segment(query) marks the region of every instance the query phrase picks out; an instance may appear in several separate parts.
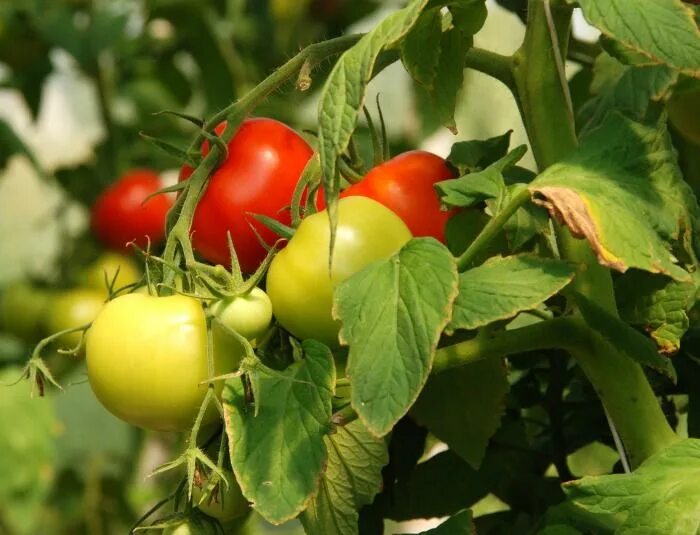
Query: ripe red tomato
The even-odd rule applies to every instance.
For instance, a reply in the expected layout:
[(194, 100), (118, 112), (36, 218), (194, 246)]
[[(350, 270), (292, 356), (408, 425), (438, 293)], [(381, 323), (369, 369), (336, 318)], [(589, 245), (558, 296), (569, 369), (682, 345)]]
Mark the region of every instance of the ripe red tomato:
[(92, 207), (92, 228), (96, 235), (107, 247), (118, 250), (128, 248), (127, 244), (132, 241), (140, 247), (145, 247), (149, 238), (152, 245), (161, 242), (164, 237), (167, 212), (171, 208), (172, 200), (166, 195), (158, 195), (144, 202), (147, 196), (162, 188), (162, 185), (157, 174), (148, 170), (133, 170), (122, 176), (119, 180), (104, 191)]
[[(289, 209), (293, 192), (305, 166), (313, 154), (312, 148), (292, 129), (280, 122), (265, 117), (245, 120), (228, 145), (228, 157), (214, 173), (197, 207), (192, 226), (192, 240), (194, 249), (204, 258), (212, 263), (230, 265), (230, 258), (226, 232), (230, 232), (242, 270), (251, 273), (260, 265), (266, 254), (265, 248), (260, 244), (251, 224), (264, 241), (271, 245), (276, 241), (276, 234), (253, 218), (251, 214), (261, 214), (276, 219), (285, 224), (291, 223)], [(202, 148), (203, 154), (208, 150), (206, 143)], [(181, 180), (186, 179), (186, 173), (181, 173)]]
[(340, 197), (357, 196), (364, 196), (374, 199), (389, 208), (401, 218), (415, 237), (432, 236), (445, 244), (445, 224), (455, 211), (441, 211), (438, 195), (433, 186), (437, 182), (455, 177), (454, 173), (440, 157), (428, 152), (416, 150), (404, 153), (375, 167), (358, 183), (351, 186), (341, 193)]

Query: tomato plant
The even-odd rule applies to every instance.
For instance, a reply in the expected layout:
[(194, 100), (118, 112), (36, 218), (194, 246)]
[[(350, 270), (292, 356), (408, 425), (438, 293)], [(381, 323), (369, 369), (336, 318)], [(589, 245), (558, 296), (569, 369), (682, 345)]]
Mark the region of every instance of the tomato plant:
[(275, 233), (254, 219), (251, 214), (258, 214), (274, 218), (285, 224), (289, 224), (290, 218), (289, 209), (293, 192), (302, 172), (313, 152), (309, 145), (294, 131), (282, 123), (268, 118), (256, 118), (244, 121), (228, 144), (228, 156), (211, 178), (204, 194), (198, 204), (192, 224), (192, 240), (194, 248), (201, 256), (213, 263), (228, 265), (230, 261), (227, 233), (231, 235), (243, 272), (254, 272), (265, 256), (266, 250), (259, 241), (258, 235), (271, 246), (276, 239)]
[[(158, 297), (140, 294), (130, 294), (118, 297), (108, 303), (96, 318), (87, 335), (86, 358), (90, 384), (97, 397), (108, 410), (121, 419), (143, 428), (161, 431), (182, 431), (192, 426), (207, 389), (202, 383), (208, 378), (235, 370), (236, 363), (240, 355), (226, 347), (215, 347), (212, 370), (210, 375), (207, 354), (207, 332), (205, 316), (200, 302), (196, 299), (182, 296)], [(215, 411), (208, 411), (207, 422), (216, 419)], [(222, 384), (218, 382), (217, 391), (221, 392)]]
[(438, 182), (455, 177), (454, 173), (442, 158), (426, 151), (409, 151), (393, 158), (375, 167), (359, 182), (352, 185), (341, 193), (341, 197), (356, 196), (364, 196), (374, 199), (394, 211), (406, 224), (415, 237), (431, 236), (445, 243), (445, 225), (455, 210), (441, 210), (439, 197), (433, 186)]
[(410, 231), (397, 215), (375, 201), (362, 197), (350, 197), (341, 200), (338, 205), (338, 224), (331, 268), (329, 273), (328, 253), (330, 242), (330, 232), (327, 213), (323, 211), (305, 218), (285, 249), (279, 252), (271, 264), (267, 277), (267, 289), (276, 318), (286, 329), (300, 339), (309, 338), (319, 340), (331, 346), (338, 346), (339, 323), (332, 318), (333, 292), (337, 285), (372, 262), (388, 258), (411, 238)]
[(667, 108), (670, 123), (687, 139), (696, 145), (700, 145), (700, 83), (696, 80), (690, 79), (683, 82), (673, 93), (667, 104)]
[(164, 194), (146, 199), (163, 187), (156, 173), (146, 170), (135, 170), (127, 173), (104, 191), (92, 207), (92, 229), (99, 239), (108, 247), (119, 251), (127, 249), (131, 241), (143, 249), (149, 243), (156, 245), (161, 242), (165, 234), (165, 220), (172, 203), (169, 197)]

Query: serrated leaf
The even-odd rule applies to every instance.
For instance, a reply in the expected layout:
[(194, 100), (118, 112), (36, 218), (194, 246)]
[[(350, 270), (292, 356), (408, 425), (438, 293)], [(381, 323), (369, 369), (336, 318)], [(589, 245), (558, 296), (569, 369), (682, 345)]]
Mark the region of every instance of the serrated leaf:
[(339, 337), (342, 343), (350, 346), (347, 370), (352, 389), (351, 398), (353, 407), (372, 433), (381, 436), (389, 432), (394, 424), (406, 413), (417, 397), (426, 381), (431, 368), (434, 354), (441, 332), (449, 320), (451, 308), (457, 289), (457, 271), (454, 258), (444, 246), (432, 238), (421, 238), (412, 240), (389, 260), (375, 263), (343, 282), (335, 291), (334, 316), (343, 322)]
[(416, 420), (429, 429), (431, 433), (444, 442), (472, 466), (478, 469), (485, 453), (489, 440), (499, 426), (505, 407), (505, 397), (509, 389), (509, 385), (504, 364), (500, 360), (491, 359), (469, 364), (431, 377), (410, 412)]
[(633, 473), (622, 475), (610, 475), (584, 478), (564, 484), (564, 489), (569, 499), (578, 506), (595, 515), (618, 515), (625, 519), (615, 533), (654, 535), (675, 535), (696, 534), (700, 529), (700, 439), (687, 439), (678, 442), (645, 460)]
[(488, 11), (484, 0), (457, 0), (459, 1), (449, 3), (449, 8), (452, 19), (453, 25), (461, 30), (461, 31), (470, 35), (475, 35), (478, 31), (482, 29), (488, 15)]
[(675, 381), (676, 374), (671, 360), (659, 354), (653, 342), (618, 318), (609, 313), (606, 309), (578, 293), (573, 293), (572, 296), (584, 319), (590, 328), (594, 330), (604, 340), (631, 359), (660, 371)]
[(332, 387), (335, 381), (335, 370), (330, 350), (318, 342), (306, 339), (303, 344), (305, 358), (279, 373), (259, 366), (256, 372), (256, 401), (259, 413), (255, 417), (253, 406), (248, 404), (241, 379), (231, 379), (226, 382), (223, 394), (226, 428), (229, 441), (231, 462), (244, 496), (253, 504), (256, 511), (272, 524), (278, 524), (297, 516), (316, 493), (327, 456), (324, 440), (330, 429)]
[(455, 179), (439, 182), (434, 186), (441, 197), (441, 201), (444, 205), (454, 207), (466, 207), (489, 198), (499, 199), (504, 197), (507, 193), (503, 173), (507, 169), (511, 168), (523, 157), (528, 149), (522, 144), (481, 171), (470, 173)]
[(650, 333), (662, 353), (675, 353), (680, 347), (680, 340), (689, 327), (688, 311), (693, 306), (696, 289), (694, 283), (674, 281), (666, 277), (635, 271), (617, 279), (615, 285), (616, 297), (622, 319), (628, 323), (643, 328)]
[(459, 28), (454, 27), (442, 33), (440, 44), (440, 56), (436, 71), (436, 77), (440, 82), (430, 87), (429, 92), (435, 104), (435, 108), (443, 125), (456, 134), (457, 130), (454, 117), (458, 94), (463, 84), (464, 62), (467, 51), (471, 48), (473, 41), (471, 35), (465, 33)]
[(473, 518), (471, 510), (465, 510), (449, 518), (436, 527), (427, 531), (420, 532), (420, 535), (476, 535), (476, 529), (473, 522)]
[(318, 120), (319, 124), (319, 151), (326, 204), (332, 229), (331, 248), (334, 242), (335, 228), (337, 220), (337, 201), (340, 185), (339, 176), (337, 172), (337, 159), (347, 148), (356, 125), (357, 117), (364, 101), (367, 85), (370, 79), (378, 56), (385, 49), (398, 43), (411, 29), (417, 21), (428, 0), (413, 0), (404, 8), (389, 15), (352, 47), (342, 55), (333, 68), (323, 88), (319, 104)]
[(540, 198), (535, 201), (546, 207), (551, 215), (568, 226), (574, 236), (587, 239), (602, 265), (623, 272), (632, 267), (655, 273), (664, 273), (678, 280), (688, 280), (689, 274), (678, 266), (670, 248), (670, 242), (678, 242), (688, 251), (699, 243), (698, 225), (700, 209), (690, 187), (683, 181), (667, 131), (663, 124), (647, 125), (633, 121), (617, 113), (610, 113), (601, 125), (584, 138), (579, 149), (561, 162), (551, 166), (529, 185), (531, 193)]
[(567, 262), (530, 256), (495, 257), (482, 265), (460, 274), (459, 293), (453, 307), (453, 315), (448, 327), (448, 332), (460, 329), (472, 330), (500, 320), (509, 319), (522, 311), (532, 309), (557, 293), (572, 281), (576, 270)]
[(678, 0), (636, 0), (632, 2), (625, 0), (576, 0), (587, 20), (605, 35), (618, 41), (624, 46), (649, 58), (657, 63), (666, 65), (694, 77), (700, 76), (700, 31), (695, 23), (693, 10)]
[(435, 77), (441, 54), (442, 24), (443, 16), (438, 8), (425, 11), (418, 19), (415, 25), (406, 36), (401, 45), (401, 58), (405, 68), (415, 80), (427, 89), (433, 88)]
[(345, 426), (337, 428), (336, 432), (326, 436), (325, 440), (328, 451), (327, 467), (321, 480), (318, 494), (314, 497), (300, 517), (307, 535), (323, 535), (334, 533), (346, 535), (359, 534), (358, 523), (359, 509), (372, 501), (381, 488), (382, 480), (381, 471), (388, 461), (388, 453), (385, 441), (372, 435), (359, 419)]
[(447, 160), (450, 164), (457, 168), (460, 174), (462, 175), (482, 169), (506, 156), (510, 142), (510, 138), (513, 131), (511, 130), (502, 135), (482, 140), (461, 141), (453, 144)]
[(623, 66), (606, 54), (601, 54), (597, 59), (594, 67), (597, 72), (596, 84), (600, 86), (596, 90), (596, 97), (587, 102), (579, 112), (580, 120), (583, 124), (582, 133), (600, 124), (609, 112), (617, 111), (635, 120), (643, 121), (647, 115), (651, 102), (661, 102), (678, 79), (678, 72), (666, 66), (661, 65), (647, 66)]
[[(507, 240), (510, 246), (510, 250), (515, 252), (537, 235), (549, 232), (549, 220), (548, 215), (543, 208), (531, 203), (529, 203), (517, 210), (513, 215), (506, 223), (503, 228)], [(521, 189), (527, 186), (524, 184), (515, 184), (507, 188), (507, 193), (503, 198), (499, 200), (498, 204), (487, 201), (487, 205), (491, 210), (492, 215), (498, 214), (510, 201), (514, 197), (518, 194)]]

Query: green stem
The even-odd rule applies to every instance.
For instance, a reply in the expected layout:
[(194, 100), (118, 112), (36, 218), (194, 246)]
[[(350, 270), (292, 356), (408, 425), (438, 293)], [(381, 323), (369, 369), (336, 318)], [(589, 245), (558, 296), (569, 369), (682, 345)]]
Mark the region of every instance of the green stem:
[(587, 343), (589, 334), (583, 322), (577, 318), (566, 318), (560, 317), (512, 330), (489, 332), (482, 332), (472, 339), (438, 349), (435, 354), (431, 373), (440, 373), (452, 368), (489, 358), (496, 358), (525, 352), (549, 349), (565, 349), (571, 351)]
[(512, 58), (473, 46), (467, 53), (465, 57), (465, 67), (481, 72), (498, 80), (513, 91), (516, 86), (512, 68)]
[(522, 206), (530, 200), (530, 191), (526, 188), (518, 193), (495, 217), (491, 218), (487, 224), (475, 239), (457, 260), (458, 271), (462, 272), (466, 270), (477, 256), (498, 234), (513, 214)]
[[(513, 71), (517, 89), (518, 102), (538, 167), (543, 169), (563, 159), (577, 148), (577, 141), (566, 80), (563, 76), (562, 58), (566, 56), (566, 48), (569, 38), (572, 8), (562, 2), (551, 3), (547, 0), (529, 0), (528, 23), (523, 45), (515, 55)], [(568, 348), (589, 378), (619, 431), (633, 465), (637, 465), (650, 455), (665, 447), (677, 438), (666, 421), (657, 399), (640, 366), (596, 337), (592, 337), (593, 342)], [(561, 255), (581, 267), (571, 287), (606, 308), (611, 314), (618, 315), (610, 272), (599, 264), (587, 241), (575, 239), (565, 227), (558, 226), (557, 235)]]

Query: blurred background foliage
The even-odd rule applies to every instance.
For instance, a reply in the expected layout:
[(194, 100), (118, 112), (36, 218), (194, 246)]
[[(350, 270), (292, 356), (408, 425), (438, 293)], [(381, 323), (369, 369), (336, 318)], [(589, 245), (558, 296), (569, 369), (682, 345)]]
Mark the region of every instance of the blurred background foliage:
[[(401, 1), (365, 0), (0, 0), (0, 289), (25, 282), (53, 291), (76, 284), (76, 275), (101, 252), (87, 225), (89, 207), (101, 191), (128, 169), (147, 168), (159, 171), (166, 180), (175, 181), (180, 163), (142, 138), (140, 132), (184, 148), (194, 136), (192, 124), (160, 111), (172, 110), (204, 118), (235, 100), (308, 43), (350, 32), (365, 31)], [(92, 396), (81, 360), (56, 354), (48, 359), (67, 388), (33, 400), (26, 381), (1, 389), (0, 400), (0, 535), (123, 534), (149, 506), (171, 492), (175, 481), (166, 477), (147, 479), (145, 475), (179, 451), (181, 437), (144, 433), (110, 416)], [(531, 508), (535, 493), (544, 501), (559, 498), (557, 473), (545, 454), (551, 444), (540, 435), (548, 385), (540, 370), (513, 369), (512, 386), (504, 425), (494, 440), (493, 460), (479, 473), (455, 466), (446, 451), (434, 457), (433, 466), (443, 466), (463, 479), (448, 493), (466, 504), (470, 498), (483, 526), (495, 525), (520, 500)], [(493, 137), (513, 129), (512, 145), (527, 143), (517, 109), (507, 89), (483, 75), (468, 70), (456, 118), (458, 135), (440, 128), (429, 101), (397, 63), (384, 71), (371, 86), (367, 101), (376, 114), (375, 99), (379, 94), (394, 154), (418, 146), (445, 156), (454, 140)], [(567, 396), (575, 422), (587, 421), (587, 425), (564, 430), (579, 449), (569, 457), (575, 475), (607, 473), (618, 459), (593, 393), (572, 369), (556, 371), (573, 384)], [(488, 1), (489, 17), (474, 44), (510, 55), (523, 37), (523, 0)], [(280, 119), (302, 130), (314, 131), (317, 96), (330, 64), (315, 74), (312, 89), (301, 94), (291, 85), (270, 97), (257, 113)], [(597, 37), (577, 14), (575, 59), (567, 64), (576, 104), (588, 98)], [(12, 383), (20, 375), (21, 365), (41, 335), (40, 329), (21, 339), (0, 331), (0, 384)], [(544, 474), (537, 481), (544, 489), (509, 489), (498, 497), (481, 491), (484, 478), (496, 479), (503, 470)], [(253, 517), (246, 533), (300, 533), (298, 522), (274, 528)], [(413, 488), (415, 499), (446, 499), (446, 492)], [(519, 457), (507, 445), (529, 443), (537, 452), (535, 457)], [(405, 488), (420, 484), (420, 469), (417, 474), (394, 474)], [(417, 532), (430, 525), (423, 522), (390, 527), (387, 531)], [(399, 497), (388, 507), (391, 518), (407, 519)], [(421, 433), (409, 428), (406, 437), (397, 432), (395, 440), (420, 440)], [(516, 498), (508, 504), (499, 499), (510, 492)]]

